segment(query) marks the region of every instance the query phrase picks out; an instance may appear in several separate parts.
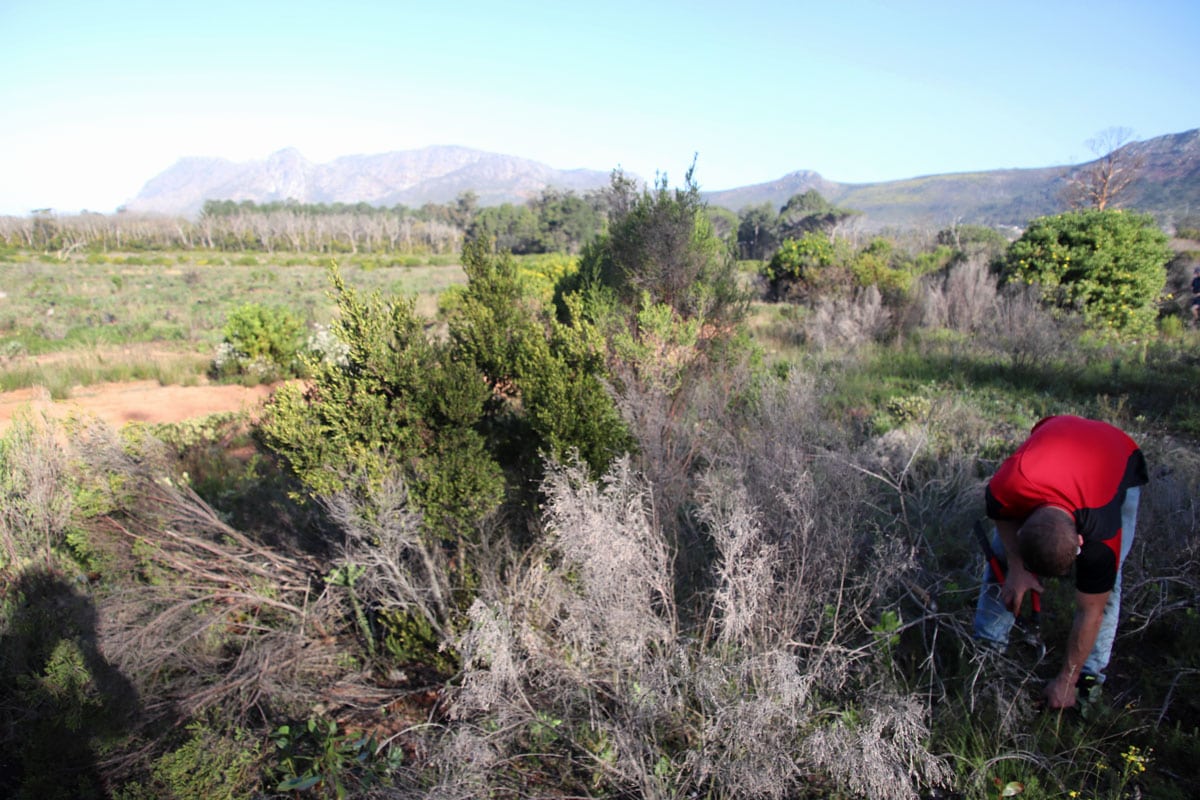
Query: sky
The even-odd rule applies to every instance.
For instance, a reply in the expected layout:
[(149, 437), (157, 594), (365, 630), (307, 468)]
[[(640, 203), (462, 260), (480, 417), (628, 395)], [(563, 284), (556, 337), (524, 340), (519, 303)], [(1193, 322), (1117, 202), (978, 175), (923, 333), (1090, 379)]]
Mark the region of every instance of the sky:
[(717, 190), (770, 181), (797, 170), (814, 170), (833, 182), (860, 183), (956, 172), (1065, 165), (1092, 159), (1089, 142), (1118, 127), (1138, 140), (1200, 128), (1200, 3), (1195, 0), (1048, 0), (1004, 2), (920, 0), (740, 0), (461, 1), (257, 0), (0, 0), (0, 215), (25, 215), (38, 208), (111, 213), (179, 159), (196, 155), (248, 162), (292, 146), (312, 162), (435, 145), (456, 145), (531, 159), (561, 169), (624, 170), (650, 180), (660, 173), (677, 186), (694, 157), (701, 190)]

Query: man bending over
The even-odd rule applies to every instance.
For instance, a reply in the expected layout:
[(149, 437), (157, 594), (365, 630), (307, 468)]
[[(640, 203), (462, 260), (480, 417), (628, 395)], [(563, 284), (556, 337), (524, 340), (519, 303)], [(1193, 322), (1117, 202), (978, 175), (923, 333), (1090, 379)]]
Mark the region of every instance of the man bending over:
[(1148, 482), (1147, 466), (1139, 447), (1127, 434), (1107, 423), (1066, 415), (1046, 418), (1035, 425), (1028, 439), (1003, 463), (986, 486), (986, 515), (996, 522), (995, 550), (1007, 561), (1007, 574), (1001, 588), (987, 566), (974, 620), (975, 637), (1003, 649), (1026, 592), (1044, 590), (1039, 576), (1065, 576), (1075, 566), (1076, 610), (1061, 670), (1043, 691), (1049, 708), (1074, 707), (1077, 696), (1091, 697), (1091, 689), (1103, 683), (1118, 622), (1121, 591), (1121, 569), (1134, 539), (1140, 487)]

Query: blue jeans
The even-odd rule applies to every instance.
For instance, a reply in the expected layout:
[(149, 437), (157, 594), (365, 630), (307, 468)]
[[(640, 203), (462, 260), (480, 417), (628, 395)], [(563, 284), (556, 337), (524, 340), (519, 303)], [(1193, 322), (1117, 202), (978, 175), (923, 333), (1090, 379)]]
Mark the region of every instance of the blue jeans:
[[(1094, 676), (1101, 682), (1104, 678), (1104, 672), (1109, 662), (1119, 617), (1123, 566), (1128, 555), (1134, 539), (1140, 487), (1129, 488), (1121, 510), (1123, 531), (1120, 559), (1115, 585), (1109, 596), (1096, 641), (1082, 668), (1083, 674)], [(983, 580), (974, 619), (975, 637), (1002, 650), (1007, 647), (1010, 631), (1015, 621), (1014, 615), (1004, 606), (1000, 596), (1000, 588), (989, 566), (985, 564)], [(993, 550), (1004, 559), (1004, 545), (997, 532), (993, 534)]]

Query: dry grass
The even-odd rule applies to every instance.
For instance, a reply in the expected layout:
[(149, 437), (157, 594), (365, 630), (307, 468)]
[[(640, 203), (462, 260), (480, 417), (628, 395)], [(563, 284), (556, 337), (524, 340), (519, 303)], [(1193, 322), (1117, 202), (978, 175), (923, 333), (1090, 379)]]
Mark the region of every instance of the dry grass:
[(115, 476), (107, 483), (109, 511), (91, 519), (92, 546), (111, 548), (109, 556), (123, 561), (139, 581), (118, 584), (100, 596), (103, 645), (109, 659), (138, 686), (145, 723), (167, 716), (222, 709), (230, 720), (263, 723), (281, 706), (309, 707), (323, 696), (322, 685), (337, 675), (338, 640), (343, 618), (334, 601), (324, 593), (318, 564), (301, 553), (261, 546), (230, 526), (170, 470), (154, 439), (121, 442), (109, 427), (96, 424), (76, 430), (72, 442), (75, 455), (91, 476)]

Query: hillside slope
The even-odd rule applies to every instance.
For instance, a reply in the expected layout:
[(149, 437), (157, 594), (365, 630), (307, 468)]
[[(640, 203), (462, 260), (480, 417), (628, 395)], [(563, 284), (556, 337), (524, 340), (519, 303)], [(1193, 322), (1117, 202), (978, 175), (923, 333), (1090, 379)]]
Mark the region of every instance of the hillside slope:
[[(830, 181), (811, 171), (792, 173), (776, 181), (706, 194), (709, 203), (736, 211), (763, 202), (779, 208), (793, 195), (813, 188), (835, 204), (861, 212), (855, 223), (870, 230), (885, 227), (941, 227), (957, 221), (977, 224), (1023, 226), (1030, 218), (1064, 210), (1060, 194), (1068, 176), (1096, 162), (1074, 165), (1033, 169), (1012, 169), (924, 176), (882, 183), (846, 184)], [(1123, 206), (1150, 213), (1169, 225), (1181, 216), (1200, 211), (1200, 129), (1128, 144), (1123, 150), (1144, 161), (1140, 176), (1130, 188)]]

